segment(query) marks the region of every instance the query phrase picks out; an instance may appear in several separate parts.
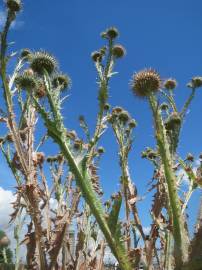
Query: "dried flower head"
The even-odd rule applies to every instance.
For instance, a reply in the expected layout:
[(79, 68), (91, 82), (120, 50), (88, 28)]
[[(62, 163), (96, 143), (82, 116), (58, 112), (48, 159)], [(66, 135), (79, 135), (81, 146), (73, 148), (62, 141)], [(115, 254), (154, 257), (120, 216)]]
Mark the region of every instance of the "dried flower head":
[(32, 54), (31, 50), (30, 50), (26, 48), (22, 50), (20, 56), (22, 58), (28, 59)]
[(10, 11), (15, 12), (19, 12), (21, 10), (22, 6), (21, 0), (7, 0), (6, 5), (7, 3), (7, 7)]
[(125, 48), (121, 45), (117, 44), (118, 45), (114, 45), (112, 49), (112, 53), (115, 58), (120, 58), (124, 56), (125, 56), (126, 52)]
[(15, 81), (16, 86), (20, 89), (23, 89), (30, 90), (37, 87), (37, 81), (35, 77), (36, 76), (31, 75), (28, 71), (25, 71), (23, 74), (16, 76)]
[(113, 27), (109, 27), (111, 28), (108, 28), (105, 32), (101, 33), (101, 36), (105, 38), (111, 39), (112, 40), (118, 37), (119, 36), (119, 32), (118, 32), (117, 28)]
[(144, 98), (145, 97), (149, 96), (152, 92), (156, 92), (160, 89), (161, 83), (160, 75), (154, 70), (152, 69), (145, 69), (133, 75), (132, 81), (131, 84), (132, 89), (136, 96)]
[(35, 90), (36, 95), (38, 98), (42, 98), (46, 96), (46, 87), (43, 81), (41, 80), (39, 80), (37, 86)]
[(164, 87), (169, 90), (172, 90), (176, 88), (177, 84), (176, 80), (171, 78), (169, 79), (167, 79), (164, 83)]
[(195, 76), (197, 77), (193, 77), (191, 81), (192, 88), (198, 88), (202, 86), (202, 77), (200, 76)]
[(35, 72), (41, 75), (44, 74), (44, 70), (45, 70), (50, 74), (57, 69), (58, 65), (58, 64), (55, 58), (51, 55), (46, 52), (40, 51), (42, 52), (37, 52), (32, 55), (30, 66), (33, 70)]
[(64, 74), (59, 74), (57, 75), (53, 78), (52, 83), (54, 87), (61, 87), (59, 88), (63, 91), (65, 89), (70, 87), (71, 85), (71, 79), (69, 78), (70, 77)]
[(98, 51), (94, 51), (93, 53), (92, 51), (91, 57), (94, 62), (101, 62), (102, 60), (102, 53)]

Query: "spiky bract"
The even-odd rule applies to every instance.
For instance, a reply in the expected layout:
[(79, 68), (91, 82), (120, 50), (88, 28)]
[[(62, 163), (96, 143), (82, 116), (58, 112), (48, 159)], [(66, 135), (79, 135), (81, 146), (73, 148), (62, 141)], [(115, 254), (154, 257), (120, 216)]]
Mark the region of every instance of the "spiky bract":
[(60, 91), (61, 89), (62, 91), (67, 88), (70, 88), (71, 84), (71, 79), (69, 78), (70, 77), (64, 74), (59, 74), (55, 76), (54, 77), (52, 81), (53, 86), (56, 87), (60, 87)]
[(44, 74), (45, 69), (49, 74), (50, 74), (57, 69), (58, 65), (57, 61), (56, 60), (53, 56), (46, 52), (40, 51), (41, 52), (37, 52), (32, 55), (30, 66), (33, 70), (35, 72), (41, 75)]
[(131, 86), (133, 91), (136, 96), (143, 98), (148, 96), (152, 93), (156, 92), (160, 89), (161, 83), (160, 75), (155, 70), (151, 69), (146, 69), (134, 74), (132, 79)]

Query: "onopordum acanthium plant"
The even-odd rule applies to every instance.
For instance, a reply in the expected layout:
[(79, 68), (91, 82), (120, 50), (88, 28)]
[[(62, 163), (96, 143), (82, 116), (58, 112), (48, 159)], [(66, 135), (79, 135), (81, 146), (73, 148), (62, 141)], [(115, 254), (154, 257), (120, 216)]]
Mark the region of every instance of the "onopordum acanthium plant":
[[(134, 74), (131, 81), (131, 89), (136, 98), (140, 98), (149, 103), (153, 117), (156, 145), (154, 149), (148, 148), (142, 153), (142, 157), (148, 159), (154, 167), (151, 190), (155, 192), (150, 211), (152, 222), (149, 234), (145, 234), (138, 209), (138, 190), (131, 176), (128, 157), (133, 146), (133, 134), (137, 124), (128, 111), (118, 106), (111, 108), (109, 101), (109, 83), (114, 74), (114, 66), (119, 59), (125, 56), (126, 50), (122, 45), (116, 43), (120, 32), (114, 27), (108, 28), (101, 35), (105, 45), (90, 55), (97, 71), (98, 97), (98, 110), (94, 132), (91, 135), (86, 119), (81, 115), (79, 119), (80, 125), (86, 136), (84, 142), (75, 131), (67, 129), (62, 113), (62, 106), (66, 99), (65, 92), (71, 85), (71, 79), (60, 71), (55, 57), (45, 51), (32, 51), (24, 48), (17, 58), (13, 73), (8, 77), (8, 63), (11, 58), (16, 58), (16, 54), (9, 54), (8, 29), (22, 7), (21, 0), (6, 0), (7, 18), (1, 36), (0, 74), (6, 110), (1, 109), (1, 124), (7, 128), (7, 134), (1, 137), (1, 150), (16, 180), (17, 185), (12, 222), (25, 211), (28, 221), (27, 233), (22, 242), (27, 247), (26, 265), (28, 269), (77, 269), (104, 269), (104, 253), (108, 246), (122, 270), (138, 269), (141, 263), (145, 269), (151, 270), (157, 265), (159, 269), (202, 269), (202, 260), (200, 256), (201, 238), (201, 210), (197, 222), (197, 229), (194, 237), (190, 239), (185, 212), (193, 191), (202, 186), (202, 164), (198, 165), (197, 170), (193, 168), (194, 157), (190, 154), (185, 158), (180, 157), (178, 152), (181, 130), (188, 109), (197, 91), (202, 85), (202, 76), (194, 77), (187, 86), (192, 90), (181, 111), (177, 108), (174, 96), (176, 81), (172, 79), (162, 81), (159, 73), (152, 69), (146, 69)], [(100, 140), (110, 127), (113, 131), (114, 137), (117, 142), (120, 171), (120, 190), (103, 203), (103, 193), (99, 176), (99, 162), (105, 150), (100, 146)], [(54, 156), (48, 156), (40, 150), (49, 140), (53, 141), (59, 150)], [(178, 173), (182, 168), (189, 180), (188, 189), (183, 195), (180, 191), (182, 183)], [(36, 135), (38, 120), (45, 124), (45, 132), (40, 140)], [(16, 270), (19, 265), (19, 239), (17, 234)], [(72, 248), (72, 226), (74, 226), (76, 247)], [(53, 200), (56, 204), (54, 209), (51, 204)]]

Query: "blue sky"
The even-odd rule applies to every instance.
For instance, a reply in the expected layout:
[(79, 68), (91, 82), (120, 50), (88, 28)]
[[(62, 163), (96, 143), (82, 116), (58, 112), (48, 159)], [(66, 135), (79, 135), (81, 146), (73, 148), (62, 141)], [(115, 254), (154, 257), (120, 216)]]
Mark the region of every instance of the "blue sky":
[[(147, 67), (152, 67), (158, 70), (163, 79), (173, 77), (177, 79), (178, 86), (175, 92), (178, 106), (182, 106), (183, 102), (189, 94), (190, 90), (185, 87), (187, 82), (195, 75), (202, 75), (202, 37), (201, 32), (202, 18), (201, 14), (202, 4), (201, 0), (171, 0), (167, 1), (157, 0), (124, 0), (85, 0), (26, 0), (24, 4), (24, 11), (19, 15), (18, 19), (9, 36), (10, 40), (15, 41), (15, 49), (28, 48), (35, 50), (44, 49), (55, 55), (60, 63), (61, 70), (69, 74), (73, 83), (69, 99), (65, 104), (63, 110), (67, 127), (75, 129), (82, 135), (79, 131), (78, 116), (82, 113), (86, 118), (92, 131), (95, 122), (97, 109), (97, 90), (95, 69), (90, 57), (91, 52), (101, 47), (105, 43), (100, 37), (100, 32), (111, 26), (116, 26), (121, 33), (118, 42), (124, 45), (127, 51), (126, 57), (118, 62), (115, 69), (119, 74), (113, 77), (110, 86), (110, 102), (113, 106), (118, 105), (128, 110), (138, 123), (138, 127), (135, 131), (135, 142), (130, 158), (130, 166), (133, 179), (138, 188), (140, 195), (144, 195), (147, 189), (147, 183), (152, 175), (152, 168), (148, 162), (140, 158), (141, 151), (147, 146), (155, 145), (151, 115), (147, 102), (136, 99), (132, 94), (129, 88), (129, 80), (134, 72)], [(184, 157), (188, 151), (197, 156), (202, 150), (201, 144), (202, 130), (200, 117), (201, 111), (202, 89), (199, 89), (183, 127), (182, 138), (179, 148), (179, 153)], [(103, 188), (107, 197), (112, 192), (117, 190), (120, 173), (118, 166), (117, 149), (111, 131), (107, 131), (103, 144), (106, 148), (106, 154), (101, 163), (101, 176)], [(1, 160), (0, 185), (8, 189), (16, 185), (7, 171), (5, 163)], [(140, 207), (143, 211), (142, 218), (146, 227), (149, 223), (149, 217), (148, 205), (151, 198), (147, 195), (145, 202), (140, 203)], [(197, 191), (192, 200), (191, 206), (192, 214), (190, 218), (193, 224), (192, 216), (196, 214), (200, 191)]]

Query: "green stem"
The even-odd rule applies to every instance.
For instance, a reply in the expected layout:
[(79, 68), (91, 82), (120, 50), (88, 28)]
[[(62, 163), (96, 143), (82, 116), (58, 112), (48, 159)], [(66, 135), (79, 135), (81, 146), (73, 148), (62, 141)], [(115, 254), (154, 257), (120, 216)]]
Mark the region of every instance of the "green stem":
[(152, 110), (155, 123), (156, 134), (156, 138), (163, 166), (168, 190), (168, 194), (171, 210), (171, 214), (172, 214), (171, 218), (173, 226), (174, 248), (174, 252), (176, 263), (176, 270), (181, 268), (183, 262), (187, 260), (187, 256), (188, 252), (186, 243), (185, 239), (186, 237), (184, 225), (184, 219), (181, 213), (180, 202), (177, 192), (176, 183), (176, 178), (172, 168), (172, 160), (171, 155), (169, 149), (169, 144), (168, 144), (165, 130), (160, 113), (157, 106), (157, 102), (155, 97), (152, 93), (149, 97), (150, 105)]

